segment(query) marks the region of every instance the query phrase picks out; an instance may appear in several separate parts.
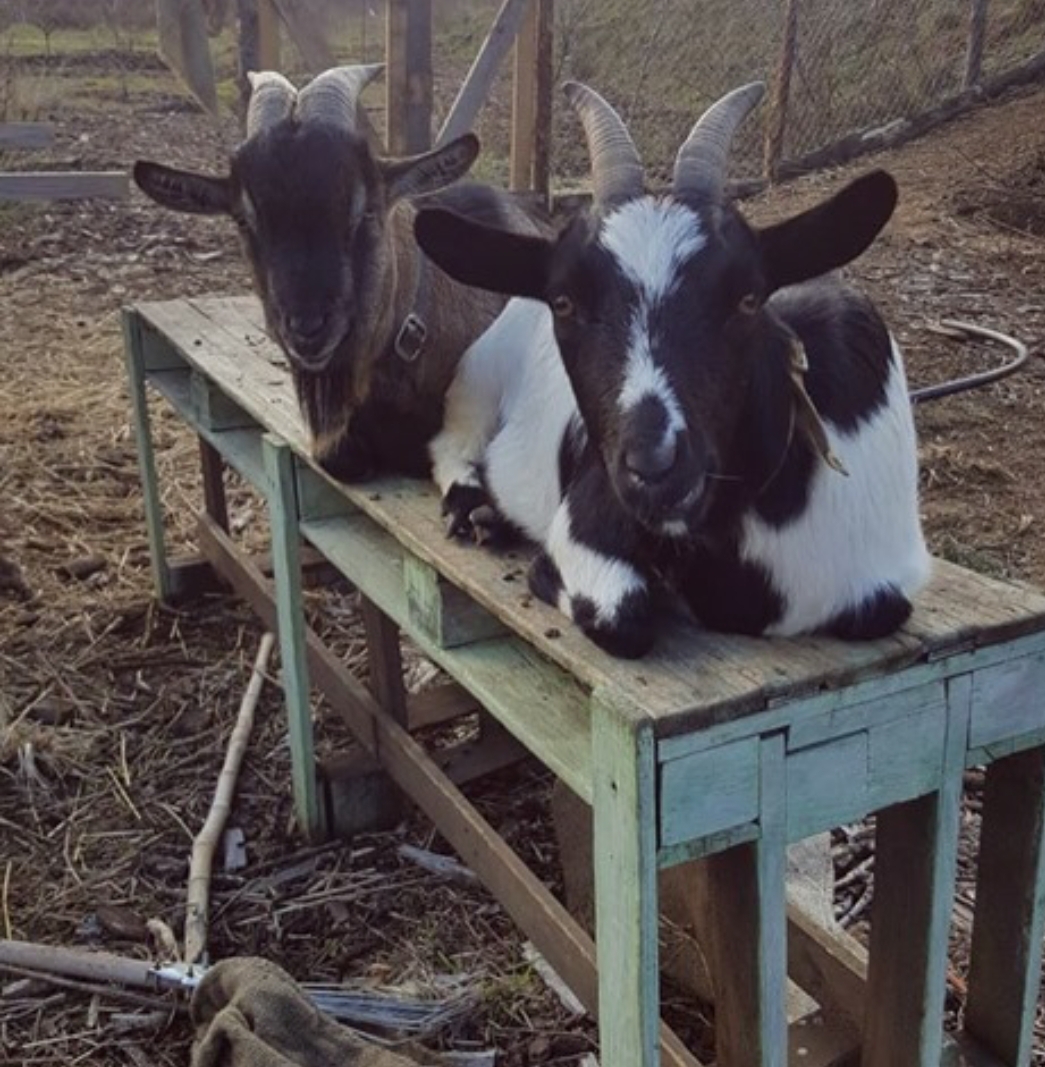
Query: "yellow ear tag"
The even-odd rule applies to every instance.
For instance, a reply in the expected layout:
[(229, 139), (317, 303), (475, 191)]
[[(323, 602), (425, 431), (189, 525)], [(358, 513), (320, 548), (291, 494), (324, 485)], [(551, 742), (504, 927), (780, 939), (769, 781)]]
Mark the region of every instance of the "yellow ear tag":
[(795, 405), (795, 423), (797, 428), (807, 439), (814, 450), (830, 468), (843, 475), (848, 476), (848, 471), (831, 449), (825, 428), (813, 402), (809, 396), (804, 383), (804, 376), (808, 369), (808, 361), (804, 347), (798, 337), (792, 337), (790, 348), (790, 362), (789, 373)]

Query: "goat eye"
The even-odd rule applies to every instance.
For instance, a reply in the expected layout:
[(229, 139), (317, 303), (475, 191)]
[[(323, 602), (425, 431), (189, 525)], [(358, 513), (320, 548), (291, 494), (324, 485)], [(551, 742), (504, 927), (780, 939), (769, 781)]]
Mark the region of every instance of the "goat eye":
[(753, 293), (748, 293), (741, 298), (738, 305), (739, 312), (745, 315), (754, 315), (759, 309), (759, 301), (757, 296)]
[(567, 318), (573, 315), (574, 311), (574, 305), (572, 300), (566, 295), (557, 295), (551, 302), (551, 308), (556, 316), (562, 318)]

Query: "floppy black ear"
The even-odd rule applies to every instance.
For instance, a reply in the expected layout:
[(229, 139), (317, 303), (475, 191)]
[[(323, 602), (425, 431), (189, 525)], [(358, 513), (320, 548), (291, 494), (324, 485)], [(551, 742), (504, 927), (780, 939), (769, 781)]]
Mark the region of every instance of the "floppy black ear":
[(416, 216), (414, 226), (415, 236), (423, 252), (452, 278), (466, 285), (506, 295), (543, 299), (546, 291), (549, 254), (552, 242), (540, 237), (516, 234), (485, 225), (443, 208), (423, 208)]
[(478, 155), (480, 148), (479, 139), (473, 133), (466, 133), (448, 144), (416, 156), (403, 159), (380, 160), (379, 165), (385, 179), (388, 198), (390, 203), (405, 197), (419, 196), (442, 189), (465, 175)]
[(139, 160), (133, 166), (133, 179), (140, 189), (155, 202), (176, 211), (197, 214), (228, 214), (231, 202), (231, 184), (228, 178), (213, 177), (175, 169), (154, 162)]
[(772, 290), (813, 278), (851, 262), (869, 247), (890, 218), (897, 203), (898, 191), (894, 180), (887, 172), (878, 170), (865, 175), (851, 183), (829, 200), (791, 219), (760, 231), (759, 238), (769, 285)]

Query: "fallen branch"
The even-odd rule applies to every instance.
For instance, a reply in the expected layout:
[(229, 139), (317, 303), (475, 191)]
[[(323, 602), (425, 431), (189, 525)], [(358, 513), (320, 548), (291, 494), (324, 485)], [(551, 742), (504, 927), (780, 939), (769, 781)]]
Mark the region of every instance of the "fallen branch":
[(254, 713), (264, 681), (264, 673), (274, 645), (274, 635), (266, 632), (262, 638), (247, 688), (242, 699), (208, 816), (193, 845), (188, 885), (185, 930), (185, 963), (190, 966), (200, 961), (205, 953), (208, 929), (209, 891), (213, 856), (231, 807), (237, 779), (253, 727)]

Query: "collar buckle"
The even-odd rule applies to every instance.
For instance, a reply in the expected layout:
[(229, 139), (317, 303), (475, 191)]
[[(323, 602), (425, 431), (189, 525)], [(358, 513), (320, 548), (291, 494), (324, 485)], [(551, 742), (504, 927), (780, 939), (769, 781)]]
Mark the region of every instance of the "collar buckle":
[(411, 311), (404, 320), (396, 336), (393, 347), (396, 355), (406, 363), (414, 363), (421, 354), (427, 338), (427, 328), (424, 322), (416, 312)]

